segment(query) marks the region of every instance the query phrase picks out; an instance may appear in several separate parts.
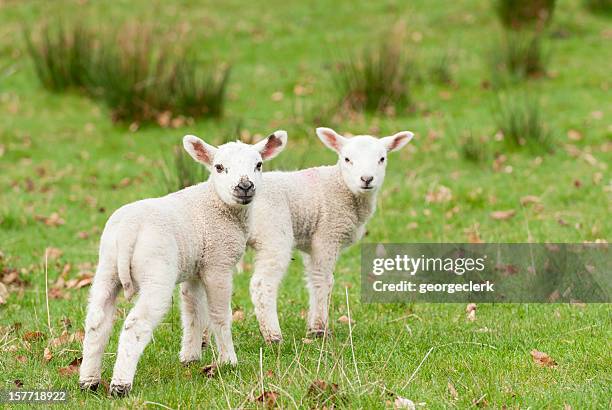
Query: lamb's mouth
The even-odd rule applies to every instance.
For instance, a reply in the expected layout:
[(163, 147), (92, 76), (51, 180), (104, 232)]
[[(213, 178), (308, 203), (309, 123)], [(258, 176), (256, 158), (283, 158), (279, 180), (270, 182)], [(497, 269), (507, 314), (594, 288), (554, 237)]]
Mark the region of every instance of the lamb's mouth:
[(361, 186), (361, 189), (364, 190), (370, 190), (374, 189), (374, 186)]
[(238, 204), (245, 205), (249, 204), (253, 200), (254, 196), (254, 194), (248, 195), (235, 195), (234, 193), (233, 197), (234, 199)]

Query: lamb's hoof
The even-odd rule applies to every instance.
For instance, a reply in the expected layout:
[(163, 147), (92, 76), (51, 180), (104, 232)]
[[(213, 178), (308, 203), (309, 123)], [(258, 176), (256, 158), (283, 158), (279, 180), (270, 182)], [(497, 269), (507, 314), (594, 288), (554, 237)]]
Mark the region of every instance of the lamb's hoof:
[(126, 397), (129, 393), (131, 389), (132, 385), (130, 384), (119, 384), (111, 383), (110, 388), (110, 394), (112, 397), (123, 398), (121, 397)]
[(194, 363), (196, 363), (200, 361), (200, 358), (180, 358), (180, 361), (181, 365), (186, 366), (188, 366)]
[(79, 381), (79, 386), (82, 391), (97, 391), (97, 390), (99, 386), (99, 381)]
[(273, 336), (268, 336), (264, 338), (265, 342), (268, 344), (280, 344), (283, 340), (283, 339), (282, 335), (271, 335)]
[(327, 329), (309, 329), (307, 332), (307, 337), (316, 338), (321, 338), (325, 337), (327, 338), (331, 337), (331, 330)]

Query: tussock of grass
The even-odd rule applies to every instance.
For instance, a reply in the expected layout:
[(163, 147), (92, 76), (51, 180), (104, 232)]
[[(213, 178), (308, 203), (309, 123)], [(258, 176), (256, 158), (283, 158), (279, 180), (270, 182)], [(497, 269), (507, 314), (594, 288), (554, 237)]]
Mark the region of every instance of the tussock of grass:
[(514, 82), (530, 78), (536, 78), (545, 75), (548, 56), (543, 46), (543, 38), (536, 33), (523, 33), (507, 32), (492, 48), (489, 55), (489, 61), (492, 83), (496, 86), (502, 86), (509, 82)]
[(460, 150), (462, 157), (468, 161), (476, 163), (480, 163), (484, 162), (487, 158), (489, 154), (486, 143), (483, 139), (477, 137), (470, 132), (470, 133), (465, 134), (459, 138), (459, 142)]
[[(228, 67), (206, 65), (195, 60), (186, 49), (179, 49), (155, 36), (148, 26), (136, 25), (115, 33), (105, 32), (94, 33), (77, 24), (71, 26), (48, 26), (42, 30), (42, 39), (37, 41), (30, 35), (26, 36), (29, 51), (41, 81), (48, 89), (61, 90), (72, 87), (84, 88), (87, 94), (102, 101), (109, 107), (114, 121), (142, 123), (157, 123), (162, 126), (182, 125), (186, 118), (222, 117), (229, 72)], [(178, 123), (171, 120), (182, 118)]]
[(605, 14), (609, 15), (612, 14), (612, 0), (584, 0), (584, 6), (591, 12), (595, 14)]
[(344, 62), (336, 76), (336, 87), (340, 95), (341, 104), (348, 109), (357, 111), (394, 113), (406, 109), (411, 103), (411, 83), (415, 76), (413, 62), (408, 58), (400, 45), (387, 41), (383, 41), (374, 47), (365, 49), (359, 54)]
[(532, 99), (528, 97), (512, 97), (504, 96), (499, 99), (495, 117), (496, 124), (498, 129), (503, 135), (504, 139), (509, 146), (516, 148), (527, 147), (533, 150), (548, 150), (552, 147), (551, 135), (543, 120), (540, 104), (536, 99)]
[(541, 28), (551, 20), (555, 7), (556, 0), (496, 0), (495, 7), (497, 15), (500, 21), (506, 28), (515, 29), (519, 29), (527, 27), (532, 27)]
[(174, 192), (199, 183), (205, 181), (208, 173), (205, 167), (197, 163), (184, 151), (182, 146), (178, 145), (172, 150), (172, 154), (164, 157), (164, 163), (162, 169), (162, 180), (167, 193)]
[(91, 64), (96, 49), (93, 33), (80, 24), (70, 26), (60, 23), (53, 26), (49, 25), (44, 26), (36, 33), (25, 31), (24, 35), (28, 52), (34, 64), (37, 76), (44, 87), (53, 91), (61, 91), (71, 88), (80, 88), (88, 85), (89, 75), (92, 69)]

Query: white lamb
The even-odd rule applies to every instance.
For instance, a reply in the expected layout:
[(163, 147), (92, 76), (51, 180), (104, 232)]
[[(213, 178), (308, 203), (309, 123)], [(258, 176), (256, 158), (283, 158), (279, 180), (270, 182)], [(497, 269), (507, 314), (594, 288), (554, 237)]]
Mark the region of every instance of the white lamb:
[(261, 194), (253, 204), (253, 223), (249, 243), (256, 251), (254, 271), (250, 286), (251, 295), (262, 335), (267, 342), (276, 342), (283, 340), (277, 314), (277, 293), (279, 285), (291, 259), (292, 248), (302, 251), (310, 300), (310, 306), (307, 325), (309, 334), (322, 335), (327, 331), (329, 300), (333, 283), (333, 272), (338, 256), (342, 249), (359, 240), (365, 231), (365, 224), (375, 211), (377, 191), (384, 181), (388, 152), (399, 150), (413, 138), (413, 133), (406, 131), (380, 139), (365, 135), (346, 138), (327, 128), (317, 128), (316, 132), (323, 143), (338, 154), (339, 158), (337, 165), (317, 167), (294, 172), (264, 172)]
[(98, 268), (91, 291), (85, 327), (85, 335), (79, 383), (82, 388), (95, 389), (100, 381), (102, 358), (112, 327), (117, 295), (122, 285), (127, 297), (138, 292), (138, 299), (126, 319), (120, 337), (116, 361), (110, 388), (112, 395), (123, 396), (130, 391), (139, 358), (150, 340), (154, 329), (168, 310), (175, 285), (181, 283), (183, 337), (180, 359), (183, 363), (201, 358), (202, 333), (209, 325), (217, 343), (219, 362), (235, 364), (237, 360), (231, 334), (231, 316), (232, 270), (245, 251), (251, 212), (251, 203), (261, 184), (262, 160), (272, 159), (286, 146), (287, 134), (283, 131), (277, 131), (266, 139), (252, 146), (238, 142), (231, 142), (216, 148), (193, 136), (184, 136), (183, 146), (193, 158), (211, 170), (208, 181), (159, 198), (141, 200), (121, 207), (109, 218), (101, 238)]

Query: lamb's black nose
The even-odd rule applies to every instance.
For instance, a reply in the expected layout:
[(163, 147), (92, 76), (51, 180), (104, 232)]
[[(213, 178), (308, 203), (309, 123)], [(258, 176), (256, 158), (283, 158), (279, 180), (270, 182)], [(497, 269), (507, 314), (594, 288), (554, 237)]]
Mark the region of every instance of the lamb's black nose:
[(242, 190), (247, 191), (251, 190), (254, 186), (254, 184), (249, 180), (241, 180), (239, 184), (238, 183), (238, 188), (240, 188)]
[(375, 178), (372, 176), (362, 176), (360, 179), (364, 182), (367, 187), (373, 180)]

